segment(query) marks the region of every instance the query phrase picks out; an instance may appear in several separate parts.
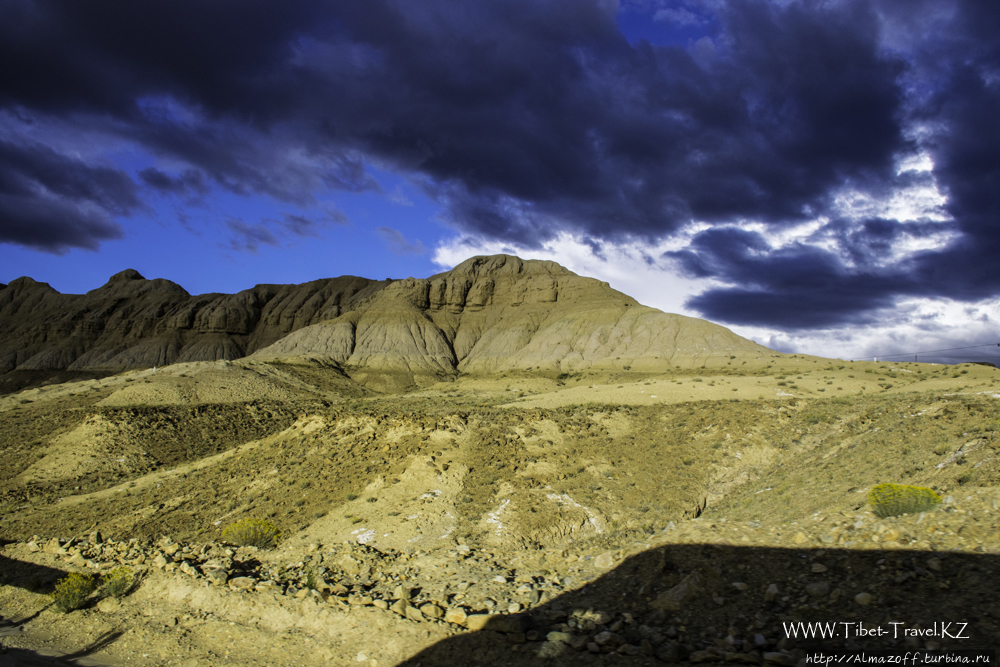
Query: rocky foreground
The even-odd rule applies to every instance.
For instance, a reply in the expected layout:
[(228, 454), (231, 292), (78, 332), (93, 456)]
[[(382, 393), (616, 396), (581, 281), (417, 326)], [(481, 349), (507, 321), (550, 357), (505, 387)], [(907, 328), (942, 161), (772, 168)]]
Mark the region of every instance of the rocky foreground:
[[(939, 511), (880, 520), (865, 509), (779, 525), (701, 518), (672, 525), (649, 540), (611, 551), (569, 548), (505, 553), (463, 544), (430, 552), (381, 550), (360, 543), (288, 545), (269, 550), (215, 543), (114, 541), (97, 534), (75, 539), (43, 538), (5, 546), (1, 603), (7, 619), (27, 618), (23, 631), (3, 638), (9, 650), (59, 646), (67, 654), (114, 634), (90, 658), (108, 664), (358, 665), (544, 664), (647, 665), (711, 662), (804, 665), (814, 652), (856, 649), (906, 651), (996, 650), (1000, 641), (1000, 555), (998, 498), (993, 489), (978, 489), (961, 498), (950, 497)], [(124, 565), (137, 572), (137, 589), (120, 600), (95, 594), (86, 608), (65, 615), (50, 608), (43, 592), (69, 571), (99, 573)], [(800, 623), (834, 623), (835, 637), (807, 638)], [(882, 636), (860, 636), (865, 629), (882, 628)]]

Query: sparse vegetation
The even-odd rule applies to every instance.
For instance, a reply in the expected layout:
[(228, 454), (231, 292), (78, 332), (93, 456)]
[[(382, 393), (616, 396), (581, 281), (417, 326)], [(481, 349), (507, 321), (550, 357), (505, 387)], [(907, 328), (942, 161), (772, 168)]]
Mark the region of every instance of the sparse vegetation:
[(134, 583), (135, 579), (135, 574), (130, 568), (124, 567), (120, 567), (112, 570), (104, 575), (102, 581), (104, 593), (111, 597), (119, 598), (127, 595)]
[(266, 519), (253, 518), (249, 517), (229, 525), (223, 530), (223, 539), (239, 546), (251, 546), (261, 548), (273, 548), (281, 538), (281, 531), (270, 521)]
[(55, 606), (58, 610), (67, 613), (83, 607), (90, 595), (98, 588), (93, 576), (73, 572), (56, 584), (53, 600)]
[(930, 488), (887, 483), (875, 486), (870, 491), (867, 499), (875, 515), (881, 518), (886, 518), (911, 513), (928, 511), (934, 508), (942, 502), (941, 497)]

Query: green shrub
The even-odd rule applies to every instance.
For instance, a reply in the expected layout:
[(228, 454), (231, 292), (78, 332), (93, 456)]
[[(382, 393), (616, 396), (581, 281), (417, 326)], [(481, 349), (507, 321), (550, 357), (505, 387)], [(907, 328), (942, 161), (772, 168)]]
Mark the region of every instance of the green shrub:
[(103, 576), (103, 589), (108, 596), (119, 598), (127, 594), (131, 588), (134, 581), (134, 574), (132, 570), (126, 567), (120, 567), (112, 570)]
[(80, 608), (84, 605), (87, 599), (97, 588), (96, 583), (91, 575), (72, 573), (56, 584), (53, 599), (57, 608), (67, 613)]
[(273, 548), (281, 537), (281, 532), (273, 523), (266, 519), (246, 518), (226, 527), (223, 532), (223, 538), (227, 541), (242, 546), (252, 546), (262, 548)]
[(884, 518), (925, 511), (935, 508), (942, 500), (940, 496), (931, 489), (924, 487), (885, 483), (873, 487), (868, 494), (868, 502), (876, 516)]

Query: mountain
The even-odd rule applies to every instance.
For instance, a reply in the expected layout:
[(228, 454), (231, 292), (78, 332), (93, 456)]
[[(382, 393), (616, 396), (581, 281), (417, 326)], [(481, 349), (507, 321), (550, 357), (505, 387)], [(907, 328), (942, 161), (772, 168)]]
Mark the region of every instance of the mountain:
[(452, 270), (423, 279), (374, 281), (349, 275), (297, 285), (260, 285), (234, 295), (210, 294), (193, 296), (170, 280), (148, 280), (132, 269), (116, 274), (103, 286), (84, 295), (65, 295), (29, 278), (18, 278), (0, 291), (0, 370), (117, 370), (192, 361), (235, 359), (250, 355), (264, 361), (317, 362), (340, 366), (353, 375), (396, 373), (440, 377), (460, 373), (494, 373), (509, 370), (571, 372), (586, 368), (650, 371), (674, 367), (719, 366), (738, 356), (773, 353), (713, 323), (647, 308), (601, 281), (576, 275), (555, 263), (500, 255), (470, 258)]
[(82, 295), (62, 295), (48, 285), (22, 276), (0, 290), (0, 373), (12, 370), (121, 370), (190, 361), (236, 359), (272, 343), (296, 329), (341, 315), (386, 286), (389, 281), (376, 281), (350, 276), (315, 281), (299, 285), (260, 285), (233, 295), (221, 294), (189, 295), (181, 286), (164, 279), (148, 280), (130, 268), (111, 277), (106, 285)]

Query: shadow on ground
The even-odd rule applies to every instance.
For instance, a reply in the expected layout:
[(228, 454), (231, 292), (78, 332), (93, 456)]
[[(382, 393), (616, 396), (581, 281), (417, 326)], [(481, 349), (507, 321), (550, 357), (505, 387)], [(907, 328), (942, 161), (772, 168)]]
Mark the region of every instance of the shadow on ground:
[(0, 554), (0, 583), (21, 588), (35, 593), (51, 593), (54, 589), (55, 583), (60, 579), (67, 576), (68, 572), (64, 570), (9, 558)]
[[(763, 664), (765, 653), (784, 651), (787, 656), (767, 656), (775, 664), (795, 664), (809, 652), (859, 649), (889, 651), (902, 655), (920, 648), (996, 650), (1000, 644), (1000, 559), (996, 555), (892, 550), (818, 550), (755, 548), (717, 545), (669, 545), (629, 557), (614, 569), (578, 589), (551, 600), (524, 614), (494, 617), (481, 631), (462, 634), (435, 644), (401, 664), (410, 667), (433, 667), (449, 665), (653, 665), (682, 662)], [(822, 623), (834, 636), (806, 638), (799, 623)], [(861, 630), (881, 632), (881, 636), (861, 636)]]
[[(8, 648), (4, 646), (4, 637), (20, 634), (25, 626), (37, 618), (48, 607), (44, 607), (35, 613), (24, 617), (0, 617), (0, 667), (47, 667), (73, 665), (79, 667), (98, 667), (102, 663), (87, 657), (116, 641), (121, 636), (122, 632), (114, 632), (103, 635), (87, 646), (73, 653), (65, 654), (58, 651), (40, 652), (17, 648)], [(63, 570), (0, 556), (0, 582), (36, 593), (52, 593), (57, 581), (69, 574)]]

